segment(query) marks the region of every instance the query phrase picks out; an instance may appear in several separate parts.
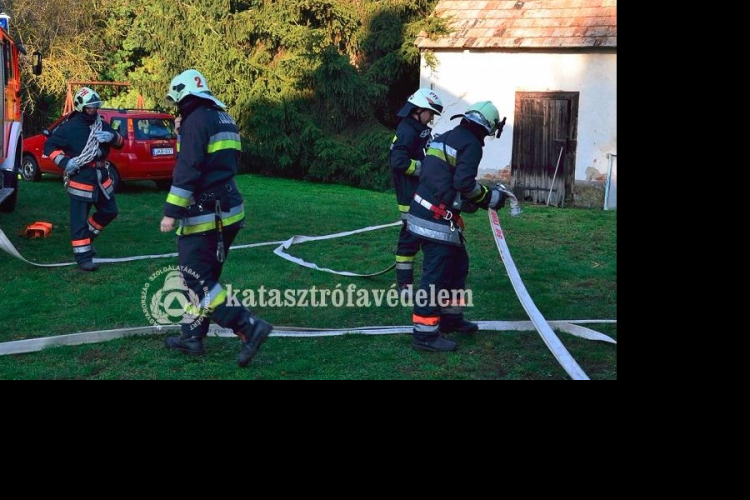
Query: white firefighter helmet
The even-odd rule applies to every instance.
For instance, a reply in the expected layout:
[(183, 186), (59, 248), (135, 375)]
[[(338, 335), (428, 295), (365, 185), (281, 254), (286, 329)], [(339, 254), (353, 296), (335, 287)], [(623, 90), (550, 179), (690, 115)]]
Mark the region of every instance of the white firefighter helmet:
[(89, 87), (81, 87), (76, 93), (74, 97), (74, 109), (79, 112), (83, 112), (84, 107), (92, 107), (99, 108), (103, 105), (101, 99), (98, 93)]
[(226, 105), (215, 97), (210, 90), (206, 79), (200, 72), (194, 69), (189, 69), (178, 75), (171, 81), (166, 99), (172, 103), (177, 104), (188, 95), (192, 95), (203, 99), (210, 100), (221, 108), (226, 109)]
[(464, 114), (455, 115), (451, 117), (451, 120), (458, 117), (462, 117), (480, 125), (487, 131), (487, 135), (492, 135), (497, 131), (500, 125), (499, 112), (495, 105), (490, 101), (480, 101), (469, 107)]
[(435, 114), (440, 115), (444, 109), (443, 104), (441, 99), (433, 90), (424, 88), (418, 90), (408, 98), (406, 103), (398, 113), (398, 117), (405, 117), (409, 115), (413, 109), (418, 108), (430, 110), (434, 112)]

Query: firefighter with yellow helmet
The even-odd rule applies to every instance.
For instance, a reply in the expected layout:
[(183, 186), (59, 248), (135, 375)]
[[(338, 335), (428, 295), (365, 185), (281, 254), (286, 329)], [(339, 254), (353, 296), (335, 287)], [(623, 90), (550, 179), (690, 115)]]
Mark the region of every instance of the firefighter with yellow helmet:
[(411, 202), (407, 222), (407, 230), (420, 239), (423, 256), (423, 271), (420, 287), (414, 298), (412, 348), (419, 350), (443, 352), (456, 350), (458, 344), (439, 335), (450, 333), (473, 334), (479, 326), (464, 319), (464, 305), (461, 300), (469, 270), (469, 259), (463, 234), (464, 228), (461, 212), (472, 213), (479, 209), (500, 209), (506, 200), (502, 189), (485, 187), (476, 180), (486, 138), (494, 135), (499, 138), (506, 119), (500, 120), (498, 110), (491, 101), (482, 101), (470, 106), (464, 114), (456, 115), (450, 119), (462, 118), (458, 126), (434, 138), (423, 161), (419, 185)]
[[(45, 141), (44, 152), (64, 173), (66, 188), (70, 198), (70, 230), (74, 256), (79, 268), (84, 271), (95, 271), (99, 268), (93, 259), (96, 253), (92, 241), (119, 215), (114, 193), (115, 187), (106, 159), (111, 148), (120, 149), (124, 146), (124, 138), (105, 121), (97, 111), (102, 105), (102, 101), (98, 93), (88, 87), (81, 87), (74, 96), (74, 111), (66, 121)], [(93, 215), (89, 215), (93, 206), (97, 210)]]
[(244, 305), (227, 303), (227, 294), (219, 282), (230, 246), (244, 224), (245, 214), (243, 198), (236, 185), (235, 178), (241, 151), (241, 141), (238, 128), (234, 120), (226, 111), (227, 106), (211, 93), (206, 79), (198, 70), (190, 69), (179, 74), (171, 81), (166, 98), (168, 102), (178, 107), (181, 117), (178, 160), (174, 172), (172, 186), (163, 209), (164, 216), (160, 228), (162, 232), (170, 232), (177, 227), (179, 265), (188, 288), (200, 298), (200, 311), (192, 311), (195, 321), (182, 323), (182, 335), (166, 338), (165, 347), (198, 356), (205, 352), (203, 340), (208, 334), (210, 321), (231, 329), (241, 340), (241, 349), (237, 361), (241, 368), (248, 365), (272, 331), (272, 325), (256, 317)]

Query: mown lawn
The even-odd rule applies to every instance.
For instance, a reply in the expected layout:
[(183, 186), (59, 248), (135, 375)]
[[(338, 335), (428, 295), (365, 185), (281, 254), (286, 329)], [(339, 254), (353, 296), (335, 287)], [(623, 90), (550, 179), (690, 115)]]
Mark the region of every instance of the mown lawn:
[[(173, 379), (470, 380), (569, 379), (536, 332), (481, 332), (475, 336), (453, 335), (460, 347), (456, 353), (442, 354), (412, 351), (409, 335), (354, 335), (314, 338), (270, 338), (248, 369), (239, 369), (235, 362), (239, 340), (214, 336), (206, 340), (208, 355), (196, 359), (163, 349), (164, 334), (147, 335), (78, 346), (57, 347), (38, 352), (0, 356), (0, 379)], [(547, 320), (617, 319), (617, 212), (524, 205), (524, 215), (511, 219), (505, 210), (499, 212), (508, 245), (528, 292)], [(0, 342), (102, 330), (149, 325), (139, 302), (144, 284), (161, 269), (177, 263), (174, 257), (102, 265), (99, 273), (83, 274), (74, 267), (37, 268), (2, 253), (0, 260)], [(341, 187), (244, 175), (237, 178), (250, 218), (234, 245), (285, 240), (295, 235), (324, 235), (398, 221), (394, 195)], [(22, 183), (18, 209), (14, 214), (0, 214), (0, 226), (23, 256), (36, 263), (72, 262), (69, 243), (68, 200), (59, 180), (44, 178), (40, 183)], [(394, 272), (372, 278), (343, 277), (303, 268), (276, 256), (271, 246), (232, 251), (225, 268), (223, 283), (240, 290), (344, 289), (354, 283), (358, 289), (389, 290), (394, 282)], [(158, 232), (165, 193), (146, 182), (127, 185), (117, 197), (121, 215), (96, 242), (98, 257), (111, 258), (175, 253), (176, 237)], [(515, 294), (490, 233), (486, 212), (466, 216), (471, 270), (469, 284), (475, 301), (466, 318), (476, 320), (529, 320)], [(371, 274), (390, 266), (399, 229), (390, 228), (344, 238), (294, 245), (289, 253), (326, 268)], [(409, 325), (412, 310), (402, 307), (279, 307), (267, 305), (254, 312), (277, 326), (347, 328), (382, 325)], [(617, 345), (584, 340), (558, 331), (559, 338), (592, 380), (617, 380)], [(40, 219), (56, 225), (50, 238), (30, 241), (17, 236), (23, 227)], [(617, 340), (617, 324), (586, 325)]]

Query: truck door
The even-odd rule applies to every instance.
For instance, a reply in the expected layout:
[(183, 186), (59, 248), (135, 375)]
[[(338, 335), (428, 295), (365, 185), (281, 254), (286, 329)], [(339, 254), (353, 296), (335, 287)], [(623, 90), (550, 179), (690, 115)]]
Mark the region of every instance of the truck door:
[(6, 130), (6, 103), (7, 93), (9, 90), (7, 84), (7, 77), (9, 69), (7, 65), (12, 61), (9, 44), (2, 38), (0, 38), (0, 64), (2, 67), (2, 71), (0, 71), (0, 87), (2, 90), (2, 97), (0, 100), (0, 129), (3, 133), (3, 140), (0, 140), (0, 161), (6, 158), (8, 153), (5, 138), (8, 137), (8, 130)]

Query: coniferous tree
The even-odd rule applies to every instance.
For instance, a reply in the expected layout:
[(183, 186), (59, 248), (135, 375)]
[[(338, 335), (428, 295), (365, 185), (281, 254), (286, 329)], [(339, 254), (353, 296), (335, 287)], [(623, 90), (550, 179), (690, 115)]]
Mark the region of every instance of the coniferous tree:
[[(102, 79), (128, 81), (133, 85), (132, 92), (119, 98), (132, 100), (137, 92), (144, 96), (149, 107), (164, 107), (164, 96), (171, 77), (190, 67), (198, 68), (207, 77), (213, 92), (228, 104), (241, 129), (247, 149), (243, 168), (249, 171), (383, 189), (389, 187), (390, 177), (387, 165), (388, 144), (396, 123), (394, 113), (418, 86), (420, 55), (413, 41), (421, 29), (438, 32), (444, 28), (430, 15), (437, 0), (82, 0), (78, 4), (97, 4), (87, 34), (98, 40), (86, 50), (97, 50), (104, 61), (94, 58), (90, 68)], [(57, 52), (46, 55), (46, 66), (64, 67)], [(75, 72), (63, 69), (52, 76), (64, 80)], [(48, 0), (15, 0), (30, 5)], [(36, 19), (28, 24), (30, 29), (44, 20)], [(52, 94), (50, 85), (42, 89)]]

